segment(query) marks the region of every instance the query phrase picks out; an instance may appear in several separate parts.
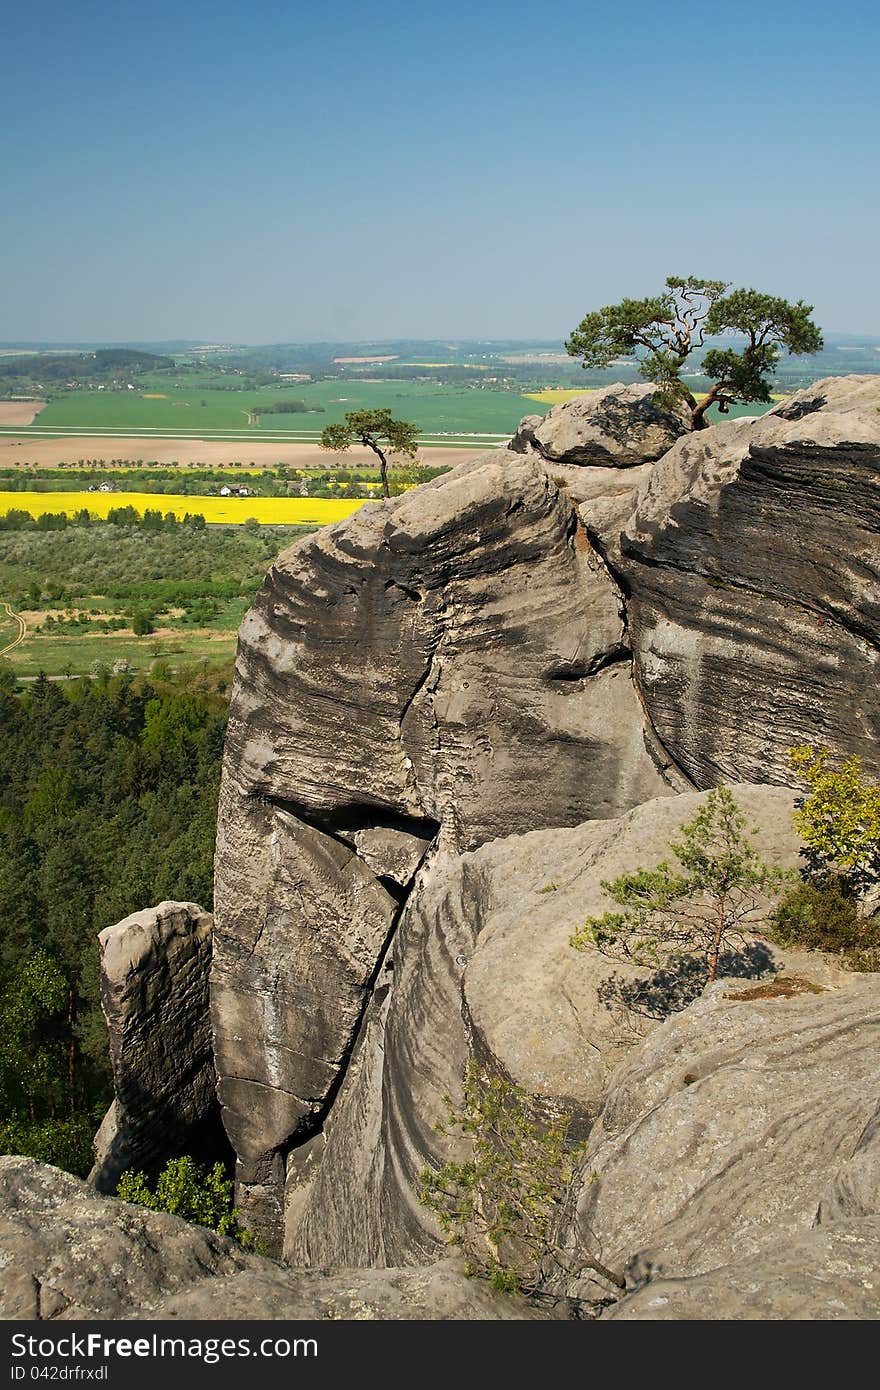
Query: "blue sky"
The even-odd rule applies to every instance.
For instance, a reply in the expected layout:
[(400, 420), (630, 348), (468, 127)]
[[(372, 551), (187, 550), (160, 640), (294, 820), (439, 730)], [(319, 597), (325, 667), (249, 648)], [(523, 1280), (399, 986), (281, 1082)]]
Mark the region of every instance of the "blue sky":
[(655, 290), (669, 272), (717, 277), (814, 303), (825, 330), (880, 333), (879, 210), (878, 7), (860, 0), (742, 3), (517, 3), (265, 3), (49, 3), (26, 13), (6, 10), (0, 108), (5, 149), (0, 227), (0, 340), (140, 340), (174, 338), (254, 342), (415, 337), (561, 337), (592, 307)]

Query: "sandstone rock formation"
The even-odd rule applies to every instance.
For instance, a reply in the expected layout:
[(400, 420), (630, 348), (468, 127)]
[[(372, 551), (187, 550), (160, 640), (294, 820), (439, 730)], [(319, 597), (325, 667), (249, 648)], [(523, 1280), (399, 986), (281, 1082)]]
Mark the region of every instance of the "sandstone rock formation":
[(626, 385), (618, 384), (581, 395), (551, 408), (545, 417), (529, 416), (524, 418), (510, 446), (516, 453), (533, 449), (550, 462), (570, 465), (627, 468), (660, 458), (690, 427), (690, 411), (685, 407), (670, 407), (657, 403), (658, 387), (647, 382)]
[[(767, 415), (682, 437), (657, 463), (619, 438), (615, 457), (546, 441), (563, 460), (548, 462), (533, 420), (517, 445), (468, 461), (434, 483), (306, 539), (278, 558), (242, 627), (220, 806), (212, 1015), (224, 1121), (238, 1156), (239, 1192), (246, 1222), (277, 1249), (286, 1209), (286, 1254), (293, 1262), (400, 1266), (434, 1261), (438, 1235), (414, 1194), (423, 1163), (445, 1157), (432, 1128), (471, 1055), (523, 1083), (539, 1109), (571, 1108), (585, 1131), (600, 1107), (610, 1071), (640, 1038), (597, 1004), (606, 963), (570, 952), (567, 937), (596, 903), (598, 880), (664, 850), (671, 832), (693, 813), (693, 789), (724, 781), (780, 784), (738, 793), (761, 824), (763, 853), (793, 863), (786, 747), (807, 739), (861, 754), (877, 770), (879, 379), (819, 383)], [(714, 1176), (713, 1123), (704, 1115), (686, 1155), (654, 1128), (672, 1097), (632, 1105), (633, 1144), (611, 1128), (616, 1082), (594, 1139), (608, 1168), (583, 1219), (598, 1223), (613, 1259), (666, 1259), (675, 1278), (700, 1279), (745, 1257), (739, 1235), (782, 1217), (784, 1240), (805, 1240), (820, 1211), (837, 1223), (864, 1219), (877, 1159), (843, 1101), (833, 1110), (828, 1155), (800, 1112), (780, 1111), (781, 1132), (804, 1123), (823, 1191), (789, 1162), (774, 1129), (758, 1131), (763, 1162), (778, 1150), (785, 1193), (771, 1214), (746, 1184), (741, 1227), (733, 1190), (724, 1198), (733, 1216), (706, 1207), (703, 1236), (690, 1230), (677, 1191), (697, 1210), (701, 1164)], [(832, 1038), (849, 1037), (855, 1053), (861, 990), (809, 965), (805, 972), (826, 994), (706, 1003), (707, 1017), (726, 1020), (716, 1038), (697, 1006), (686, 1014), (702, 1052), (729, 1058), (712, 1082), (670, 1083), (680, 1107), (712, 1094), (724, 1111), (728, 1074), (743, 1094), (792, 1100), (796, 1062), (764, 1024), (784, 1016), (809, 1043), (813, 1108), (845, 1071)], [(680, 1163), (691, 1176), (670, 1184), (669, 1211), (649, 1187), (621, 1198), (622, 1238), (613, 1245), (618, 1169), (635, 1150), (643, 1166), (668, 1178)], [(655, 1030), (632, 1059), (666, 1076), (650, 1050)], [(834, 1033), (816, 1021), (836, 1000), (842, 1011)], [(748, 1058), (769, 1058), (755, 1085)]]
[[(585, 1158), (586, 1181), (577, 1211), (581, 1239), (602, 1251), (607, 1264), (626, 1266), (632, 1283), (711, 1276), (706, 1287), (721, 1290), (725, 1270), (740, 1281), (727, 1306), (732, 1311), (748, 1287), (749, 1271), (791, 1269), (813, 1227), (828, 1228), (829, 1238), (812, 1240), (816, 1256), (831, 1259), (853, 1239), (860, 1218), (870, 1220), (852, 1253), (857, 1264), (876, 1250), (880, 1197), (876, 1184), (880, 1111), (876, 1061), (880, 1032), (880, 975), (841, 975), (833, 985), (796, 992), (780, 978), (768, 986), (726, 980), (709, 987), (701, 999), (653, 1030), (612, 1079)], [(808, 1283), (794, 1286), (807, 1302), (822, 1292)], [(701, 1284), (680, 1305), (695, 1308)], [(648, 1290), (639, 1295), (639, 1308), (652, 1307)], [(754, 1303), (766, 1307), (773, 1281)], [(838, 1289), (843, 1281), (839, 1268), (832, 1283)], [(880, 1294), (874, 1291), (874, 1308), (880, 1313)]]
[(103, 1197), (71, 1175), (24, 1158), (0, 1157), (0, 1320), (161, 1319), (525, 1319), (558, 1315), (500, 1294), (466, 1277), (458, 1262), (447, 1260), (416, 1270), (295, 1272), (243, 1251), (236, 1243), (171, 1216)]
[[(638, 683), (655, 728), (674, 761), (700, 787), (728, 778), (786, 782), (786, 749), (797, 741), (811, 741), (861, 755), (875, 777), (880, 769), (880, 376), (827, 379), (790, 398), (762, 417), (728, 422), (682, 439), (654, 467), (621, 538), (619, 556), (607, 550), (626, 593), (629, 626), (636, 655)], [(581, 510), (589, 531), (589, 507)]]
[(430, 844), (454, 854), (504, 834), (610, 816), (670, 789), (647, 748), (644, 716), (632, 683), (621, 595), (587, 540), (570, 498), (553, 484), (539, 459), (494, 450), (392, 503), (375, 505), (295, 546), (278, 558), (241, 630), (222, 789), (217, 858), (215, 959), (211, 990), (215, 1043), (225, 1124), (240, 1159), (239, 1180), (248, 1220), (264, 1234), (280, 1228), (283, 1152), (319, 1133), (344, 1076), (366, 1006), (383, 976), (404, 897)]
[(156, 1171), (167, 1158), (185, 1152), (200, 1156), (219, 1142), (215, 1076), (209, 1010), (212, 917), (194, 904), (168, 901), (132, 915), (100, 933), (102, 1002), (108, 1028), (116, 1097), (96, 1137), (96, 1164), (89, 1178), (100, 1191), (114, 1191), (120, 1174), (130, 1167)]
[(860, 1221), (841, 1221), (780, 1242), (755, 1255), (690, 1279), (652, 1279), (604, 1315), (614, 1320), (876, 1320), (880, 1314), (877, 1287), (877, 1272), (880, 1267), (880, 1215)]
[[(706, 793), (654, 799), (617, 819), (496, 840), (454, 860), (434, 859), (404, 914), (395, 944), (393, 986), (375, 1002), (347, 1088), (325, 1123), (322, 1155), (311, 1160), (311, 1188), (304, 1198), (297, 1182), (288, 1212), (287, 1255), (293, 1263), (394, 1265), (432, 1257), (437, 1229), (416, 1198), (419, 1171), (429, 1163), (442, 1163), (454, 1151), (433, 1127), (445, 1113), (443, 1094), (459, 1095), (466, 1060), (470, 1054), (520, 1084), (548, 1114), (566, 1108), (584, 1134), (598, 1111), (609, 1075), (651, 1023), (630, 1014), (624, 1022), (601, 1002), (596, 987), (613, 975), (630, 980), (646, 972), (570, 947), (569, 936), (591, 915), (609, 906), (600, 881), (661, 861), (683, 823), (693, 818)], [(759, 832), (755, 842), (767, 859), (789, 868), (798, 862), (799, 845), (792, 828), (792, 794), (782, 789), (736, 786), (735, 797)]]

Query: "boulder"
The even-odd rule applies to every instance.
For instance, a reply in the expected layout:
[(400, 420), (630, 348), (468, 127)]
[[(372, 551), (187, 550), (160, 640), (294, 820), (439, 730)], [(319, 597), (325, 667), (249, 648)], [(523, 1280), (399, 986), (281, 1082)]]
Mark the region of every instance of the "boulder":
[[(700, 1000), (654, 1029), (612, 1079), (584, 1160), (586, 1179), (577, 1208), (581, 1242), (600, 1249), (607, 1265), (627, 1269), (630, 1285), (730, 1271), (747, 1282), (748, 1268), (780, 1269), (813, 1229), (880, 1216), (877, 1133), (880, 1114), (876, 1059), (880, 1035), (880, 975), (839, 975), (825, 987), (789, 977), (759, 985), (723, 980), (708, 988)], [(835, 1247), (833, 1235), (814, 1247), (825, 1256)], [(755, 1302), (771, 1297), (772, 1281)]]
[(156, 1172), (168, 1158), (187, 1152), (196, 1157), (217, 1157), (224, 1148), (219, 1122), (209, 1009), (212, 917), (195, 904), (168, 901), (131, 915), (100, 933), (101, 998), (108, 1029), (115, 1099), (96, 1137), (96, 1163), (89, 1178), (100, 1191), (113, 1192), (121, 1173), (130, 1167)]
[(538, 414), (523, 417), (514, 436), (507, 447), (513, 452), (524, 453), (536, 448), (535, 431), (542, 422), (545, 416)]
[(647, 383), (619, 384), (586, 393), (554, 407), (543, 417), (525, 416), (510, 447), (520, 453), (532, 448), (550, 462), (578, 466), (628, 468), (658, 459), (690, 429), (690, 411), (684, 406), (669, 406), (658, 403), (658, 387)]
[(652, 468), (611, 560), (628, 596), (627, 609), (639, 685), (658, 736), (674, 762), (697, 786), (710, 786), (723, 777), (784, 783), (788, 778), (787, 747), (806, 740), (862, 756), (870, 775), (880, 774), (880, 376), (822, 380), (762, 416), (725, 423), (683, 438)]
[(459, 1261), (445, 1259), (424, 1270), (292, 1271), (245, 1251), (234, 1242), (174, 1217), (101, 1196), (73, 1176), (25, 1158), (0, 1157), (0, 1318), (7, 1320), (182, 1319), (212, 1320), (429, 1319), (540, 1319), (562, 1315), (562, 1310), (537, 1310), (520, 1299), (494, 1293), (486, 1284), (467, 1278)]
[[(568, 939), (587, 917), (608, 908), (601, 882), (668, 856), (669, 842), (705, 800), (705, 792), (653, 799), (617, 819), (499, 839), (452, 860), (437, 855), (426, 869), (402, 917), (394, 949), (393, 971), (383, 979), (344, 1090), (324, 1127), (320, 1151), (291, 1182), (288, 1197), (286, 1256), (295, 1264), (397, 1265), (436, 1258), (438, 1235), (432, 1216), (417, 1202), (418, 1176), (423, 1167), (466, 1155), (434, 1130), (445, 1114), (444, 1095), (458, 1098), (468, 1057), (524, 1087), (539, 1114), (552, 1115), (564, 1110), (574, 1117), (576, 1133), (587, 1134), (612, 1073), (654, 1021), (607, 1008), (597, 992), (613, 975), (624, 982), (646, 974), (591, 951), (574, 951)], [(735, 797), (759, 832), (754, 843), (768, 860), (790, 868), (798, 861), (798, 843), (792, 828), (793, 794), (777, 787), (735, 786)], [(765, 951), (754, 968), (772, 968)]]
[(614, 815), (671, 789), (646, 741), (644, 714), (632, 682), (621, 595), (587, 537), (571, 499), (551, 481), (540, 458), (494, 450), (391, 502), (369, 504), (349, 519), (305, 539), (278, 557), (241, 629), (220, 800), (212, 1005), (216, 1054), (226, 1127), (240, 1160), (239, 1189), (250, 1222), (266, 1240), (278, 1239), (285, 1153), (319, 1134), (342, 1083), (372, 995), (383, 981), (404, 900), (433, 854), (457, 855), (500, 835)]

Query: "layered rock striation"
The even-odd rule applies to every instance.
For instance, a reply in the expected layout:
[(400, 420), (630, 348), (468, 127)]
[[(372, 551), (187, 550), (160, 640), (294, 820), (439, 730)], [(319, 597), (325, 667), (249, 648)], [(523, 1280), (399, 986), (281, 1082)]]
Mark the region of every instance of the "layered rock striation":
[[(419, 1167), (443, 1157), (432, 1130), (470, 1055), (525, 1084), (538, 1107), (572, 1109), (586, 1132), (623, 1045), (597, 995), (604, 967), (566, 946), (627, 844), (644, 857), (689, 817), (693, 790), (726, 781), (776, 785), (749, 792), (768, 855), (793, 864), (786, 748), (799, 741), (826, 742), (877, 769), (878, 499), (880, 416), (877, 378), (820, 383), (766, 415), (683, 436), (675, 421), (659, 462), (644, 441), (612, 458), (595, 448), (596, 415), (581, 422), (582, 450), (521, 434), (515, 450), (496, 450), (401, 498), (375, 506), (294, 546), (276, 560), (241, 631), (219, 813), (212, 1016), (223, 1120), (238, 1157), (239, 1195), (247, 1224), (278, 1250), (285, 1222), (287, 1257), (305, 1264), (407, 1265), (435, 1259), (438, 1235), (413, 1195)], [(638, 415), (649, 388), (639, 387), (627, 410)]]
[(578, 1238), (627, 1271), (634, 1293), (614, 1314), (625, 1317), (802, 1317), (878, 1316), (880, 1296), (866, 1273), (877, 1256), (880, 1213), (880, 1091), (877, 1084), (876, 1053), (880, 1031), (880, 975), (833, 977), (798, 993), (796, 974), (762, 986), (726, 980), (709, 987), (704, 997), (654, 1031), (612, 1078), (585, 1160), (587, 1174), (578, 1209)]
[[(821, 380), (760, 417), (734, 421), (682, 438), (654, 467), (618, 540), (603, 546), (626, 593), (629, 628), (635, 653), (638, 683), (655, 728), (674, 761), (699, 787), (736, 777), (784, 783), (790, 777), (785, 752), (793, 743), (809, 741), (861, 756), (873, 776), (880, 771), (880, 376)], [(589, 504), (581, 511), (589, 530)]]
[(209, 985), (213, 918), (195, 904), (168, 901), (131, 915), (100, 933), (101, 998), (108, 1029), (115, 1098), (96, 1137), (96, 1162), (89, 1179), (102, 1192), (114, 1192), (119, 1176), (130, 1167), (156, 1172), (167, 1158), (186, 1152), (198, 1157), (218, 1157), (224, 1148), (216, 1098), (216, 1080), (209, 1012)]
[(383, 976), (403, 901), (426, 854), (464, 852), (500, 835), (616, 814), (669, 788), (646, 743), (643, 713), (634, 687), (620, 593), (583, 531), (571, 499), (550, 480), (540, 460), (496, 450), (389, 504), (371, 506), (280, 555), (242, 627), (221, 794), (212, 1006), (221, 1098), (228, 1132), (241, 1161), (240, 1182), (263, 1229), (280, 1223), (281, 1154), (319, 1133), (343, 1078), (367, 1005)]
[[(375, 1002), (347, 1084), (325, 1125), (322, 1151), (305, 1198), (297, 1185), (287, 1213), (287, 1256), (293, 1264), (406, 1264), (436, 1257), (438, 1229), (416, 1196), (421, 1169), (468, 1155), (435, 1130), (445, 1114), (444, 1095), (460, 1100), (464, 1064), (473, 1056), (490, 1072), (511, 1078), (532, 1097), (537, 1113), (550, 1117), (562, 1110), (574, 1117), (573, 1134), (588, 1134), (613, 1071), (655, 1021), (605, 1006), (601, 986), (644, 978), (646, 972), (590, 951), (574, 951), (569, 938), (587, 917), (610, 906), (601, 881), (659, 863), (669, 852), (669, 843), (706, 800), (706, 792), (653, 799), (619, 818), (498, 839), (452, 860), (435, 857), (404, 913), (396, 943), (393, 985)], [(769, 861), (791, 869), (798, 861), (799, 847), (791, 825), (792, 794), (784, 789), (737, 785), (734, 795), (758, 833), (755, 843)], [(773, 956), (766, 949), (731, 965), (750, 974), (773, 970)]]

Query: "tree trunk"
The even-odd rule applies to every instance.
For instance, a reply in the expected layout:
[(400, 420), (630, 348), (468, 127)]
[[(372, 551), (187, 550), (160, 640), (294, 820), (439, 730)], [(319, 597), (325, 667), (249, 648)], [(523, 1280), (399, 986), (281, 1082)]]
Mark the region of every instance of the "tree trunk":
[(626, 1286), (625, 1278), (620, 1274), (612, 1271), (595, 1257), (589, 1256), (585, 1261), (585, 1265), (593, 1270), (614, 1286), (621, 1290), (625, 1290)]
[(724, 394), (724, 387), (719, 383), (715, 383), (703, 401), (695, 406), (692, 412), (691, 423), (691, 428), (695, 431), (707, 428), (708, 424), (705, 418), (707, 410), (715, 403), (727, 404), (727, 399)]
[(72, 988), (69, 992), (68, 1011), (68, 1024), (70, 1033), (68, 1052), (69, 1111), (71, 1115), (75, 1114), (76, 1047), (73, 1028), (75, 1020), (75, 1002)]
[(709, 960), (708, 983), (713, 983), (716, 979), (718, 964), (724, 929), (724, 898), (719, 901), (715, 930)]
[(380, 473), (382, 488), (382, 494), (384, 498), (390, 498), (390, 492), (387, 474), (387, 463), (385, 455), (381, 449), (374, 445), (373, 447), (380, 461)]

